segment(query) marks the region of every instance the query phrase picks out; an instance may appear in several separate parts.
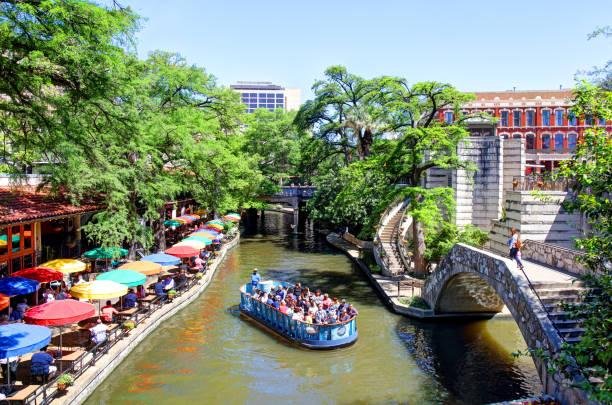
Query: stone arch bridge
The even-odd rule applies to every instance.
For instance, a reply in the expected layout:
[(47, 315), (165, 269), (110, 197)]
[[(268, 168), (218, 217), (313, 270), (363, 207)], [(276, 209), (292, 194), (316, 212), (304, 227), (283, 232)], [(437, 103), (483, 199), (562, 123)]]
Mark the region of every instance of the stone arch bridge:
[[(575, 277), (541, 266), (537, 269), (529, 263), (530, 273), (522, 273), (511, 260), (493, 253), (462, 244), (457, 244), (429, 277), (422, 290), (422, 297), (430, 306), (437, 316), (474, 315), (484, 315), (498, 313), (506, 306), (516, 322), (528, 347), (532, 349), (540, 348), (555, 356), (560, 350), (564, 340), (547, 309), (546, 301), (538, 295), (538, 287), (547, 291), (562, 291), (576, 287)], [(550, 374), (543, 359), (534, 356), (533, 360), (537, 368), (546, 393), (554, 396), (564, 404), (579, 404), (588, 403), (584, 392), (571, 386), (571, 382), (562, 380), (559, 374)], [(575, 373), (575, 382), (582, 377)], [(528, 279), (525, 274), (530, 274)]]

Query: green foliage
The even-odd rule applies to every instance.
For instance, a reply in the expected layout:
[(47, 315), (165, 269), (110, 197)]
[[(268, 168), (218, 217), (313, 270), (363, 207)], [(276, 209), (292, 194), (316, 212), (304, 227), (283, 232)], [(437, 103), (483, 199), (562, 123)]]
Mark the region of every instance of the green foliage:
[(58, 378), (56, 382), (59, 384), (62, 384), (66, 386), (70, 386), (73, 385), (74, 381), (74, 377), (71, 375), (67, 373), (61, 374)]
[(355, 162), (337, 172), (330, 172), (317, 177), (314, 184), (317, 188), (314, 197), (309, 201), (307, 206), (311, 215), (314, 219), (326, 221), (337, 225), (348, 226), (351, 231), (357, 234), (359, 238), (368, 239), (372, 237), (374, 226), (378, 220), (377, 213), (382, 212), (386, 206), (393, 191), (388, 178), (382, 167), (380, 159), (376, 157), (372, 157), (365, 160)]
[[(573, 193), (563, 206), (569, 211), (578, 211), (584, 214), (592, 228), (591, 232), (583, 238), (576, 241), (576, 246), (586, 254), (582, 259), (591, 272), (583, 277), (586, 284), (594, 292), (580, 305), (570, 305), (567, 309), (574, 318), (583, 319), (584, 334), (578, 344), (565, 346), (563, 352), (565, 357), (572, 357), (589, 377), (596, 377), (602, 383), (595, 383), (587, 379), (583, 384), (583, 388), (587, 390), (593, 399), (606, 403), (612, 402), (612, 377), (610, 373), (612, 357), (612, 348), (610, 344), (610, 330), (612, 330), (612, 281), (610, 272), (612, 260), (612, 202), (610, 198), (610, 186), (612, 182), (612, 140), (603, 127), (593, 127), (586, 130), (572, 159), (562, 163), (558, 175), (570, 182)], [(612, 92), (586, 83), (581, 83), (575, 91), (576, 97), (575, 114), (579, 116), (588, 114), (598, 118), (612, 119)]]
[(292, 178), (297, 177), (299, 173), (296, 169), (299, 165), (301, 158), (300, 148), (302, 135), (293, 124), (295, 112), (285, 112), (281, 109), (270, 111), (266, 109), (257, 109), (254, 113), (246, 115), (245, 122), (247, 128), (245, 132), (245, 140), (243, 149), (246, 154), (257, 161), (257, 166), (263, 177), (260, 194), (267, 195), (277, 192), (282, 183), (290, 183)]
[(401, 304), (416, 308), (428, 310), (430, 308), (427, 302), (422, 298), (418, 296), (414, 296), (409, 298), (405, 297), (399, 298), (399, 300)]
[(128, 245), (150, 247), (154, 242), (152, 228), (161, 229), (164, 202), (193, 196), (205, 209), (223, 211), (251, 205), (257, 196), (261, 180), (256, 159), (243, 153), (245, 136), (240, 132), (244, 108), (235, 92), (217, 85), (214, 77), (201, 68), (188, 64), (180, 55), (156, 50), (143, 62), (132, 51), (132, 36), (139, 18), (128, 8), (107, 8), (82, 0), (38, 2), (0, 1), (0, 44), (4, 51), (0, 56), (0, 95), (0, 132), (4, 146), (3, 166), (18, 175), (35, 161), (49, 161), (47, 185), (54, 191), (70, 197), (76, 204), (93, 197), (105, 206), (84, 229), (89, 238), (104, 246)]

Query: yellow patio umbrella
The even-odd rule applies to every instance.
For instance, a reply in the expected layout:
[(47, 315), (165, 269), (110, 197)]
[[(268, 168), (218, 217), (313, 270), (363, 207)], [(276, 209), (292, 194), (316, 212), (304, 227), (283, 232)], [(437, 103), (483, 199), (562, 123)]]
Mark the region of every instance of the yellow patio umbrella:
[(80, 272), (86, 270), (86, 263), (79, 260), (73, 259), (55, 259), (57, 260), (52, 260), (40, 265), (40, 267), (45, 267), (53, 269), (61, 272), (65, 274)]
[(202, 250), (202, 249), (206, 248), (207, 244), (204, 242), (197, 240), (192, 239), (188, 240), (185, 240), (174, 245), (172, 246), (188, 246), (198, 250)]
[(88, 282), (79, 284), (72, 287), (69, 293), (74, 297), (83, 299), (98, 300), (116, 298), (127, 294), (128, 288), (121, 284), (114, 281), (106, 280), (95, 280), (92, 282)]
[(162, 272), (162, 266), (157, 263), (149, 261), (135, 261), (133, 262), (129, 262), (122, 265), (117, 269), (126, 270), (132, 270), (144, 274), (148, 276), (150, 275), (154, 275), (158, 274)]

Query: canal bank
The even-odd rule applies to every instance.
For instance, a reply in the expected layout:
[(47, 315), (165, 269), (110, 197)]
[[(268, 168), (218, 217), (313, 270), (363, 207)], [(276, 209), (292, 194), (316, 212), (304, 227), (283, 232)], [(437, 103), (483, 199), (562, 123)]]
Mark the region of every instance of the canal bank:
[[(423, 323), (391, 313), (384, 307), (362, 271), (315, 232), (308, 231), (293, 236), (290, 216), (269, 213), (243, 232), (240, 245), (229, 253), (207, 290), (184, 310), (167, 320), (155, 333), (144, 339), (89, 398), (86, 404), (143, 403), (169, 404), (182, 403), (258, 403), (274, 402), (309, 403), (368, 403), (479, 404), (529, 396), (540, 391), (538, 378), (530, 359), (514, 359), (510, 353), (522, 346), (522, 338), (514, 322), (498, 321), (449, 322), (442, 324)], [(254, 267), (258, 267), (264, 278), (303, 283), (345, 298), (359, 309), (358, 325), (360, 338), (354, 346), (331, 352), (315, 353), (290, 346), (240, 318), (236, 309), (239, 299), (239, 287), (247, 281)]]
[(218, 257), (214, 261), (204, 276), (200, 279), (196, 285), (169, 303), (142, 322), (128, 335), (124, 337), (116, 344), (94, 365), (88, 368), (75, 382), (65, 395), (56, 398), (51, 402), (58, 405), (83, 403), (92, 393), (139, 344), (165, 322), (200, 296), (207, 288), (213, 279), (217, 270), (224, 261), (228, 251), (241, 243), (239, 235), (224, 245), (218, 253)]

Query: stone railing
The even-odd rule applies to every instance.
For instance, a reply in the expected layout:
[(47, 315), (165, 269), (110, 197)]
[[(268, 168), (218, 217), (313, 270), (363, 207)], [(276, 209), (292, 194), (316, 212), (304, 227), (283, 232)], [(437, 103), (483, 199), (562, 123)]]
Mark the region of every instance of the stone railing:
[(410, 271), (412, 267), (412, 259), (413, 261), (412, 253), (408, 251), (406, 240), (406, 235), (408, 231), (412, 225), (412, 217), (406, 214), (405, 209), (399, 222), (399, 226), (396, 243), (398, 253), (401, 261), (404, 267), (405, 271)]
[[(381, 237), (382, 232), (389, 222), (391, 218), (397, 214), (400, 210), (404, 210), (407, 205), (407, 199), (397, 198), (394, 202), (390, 204), (382, 214), (376, 229), (376, 233), (373, 244), (373, 251), (376, 262), (381, 268), (383, 274), (391, 274), (389, 256), (391, 255), (400, 256), (399, 252), (396, 251), (397, 247), (392, 250), (394, 251), (386, 251), (382, 244)], [(397, 245), (398, 238), (397, 233), (393, 235), (393, 239)]]
[(349, 232), (345, 232), (342, 236), (343, 239), (352, 244), (357, 246), (361, 249), (364, 249), (371, 250), (373, 246), (371, 241), (367, 241), (361, 240), (356, 237), (350, 233)]
[(557, 269), (580, 275), (586, 274), (588, 270), (585, 265), (580, 262), (578, 258), (583, 255), (580, 251), (570, 249), (555, 245), (527, 239), (523, 242), (522, 252), (523, 258), (551, 266)]

